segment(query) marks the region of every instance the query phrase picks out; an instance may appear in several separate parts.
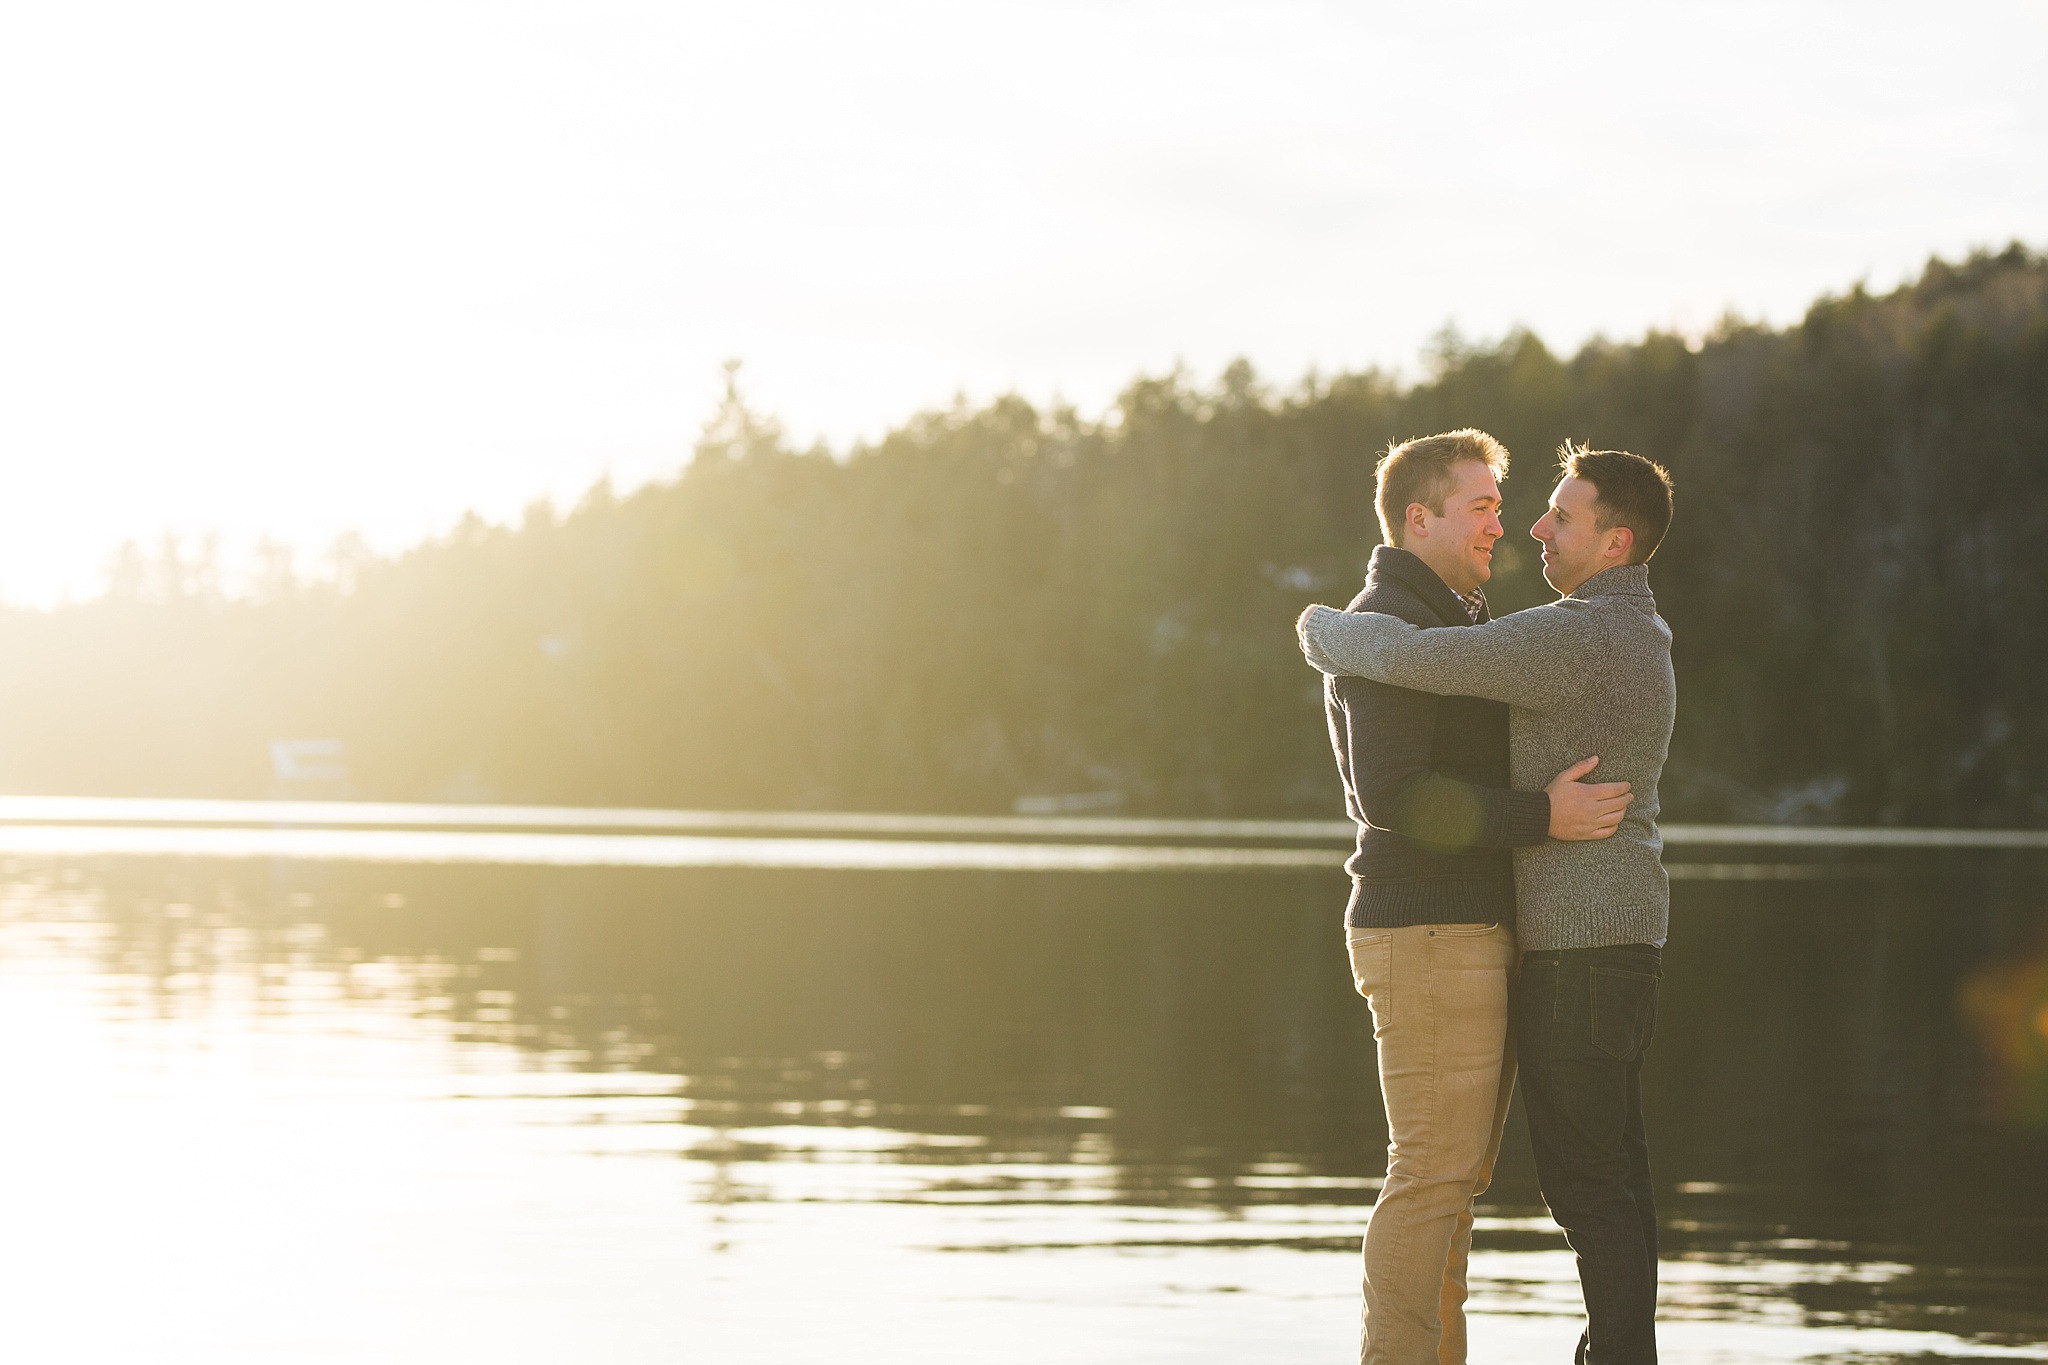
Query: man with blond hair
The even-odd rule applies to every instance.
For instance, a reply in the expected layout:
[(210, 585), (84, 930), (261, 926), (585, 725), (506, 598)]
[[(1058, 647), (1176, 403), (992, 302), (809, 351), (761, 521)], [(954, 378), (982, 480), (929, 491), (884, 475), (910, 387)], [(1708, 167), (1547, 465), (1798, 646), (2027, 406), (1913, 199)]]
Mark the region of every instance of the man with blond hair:
[(1673, 490), (1666, 470), (1639, 455), (1567, 445), (1561, 449), (1562, 476), (1531, 534), (1542, 544), (1543, 575), (1561, 599), (1463, 631), (1420, 631), (1403, 618), (1310, 607), (1298, 621), (1304, 652), (1323, 673), (1508, 704), (1513, 778), (1534, 781), (1590, 751), (1602, 756), (1602, 771), (1632, 783), (1634, 795), (1614, 838), (1598, 843), (1533, 843), (1515, 849), (1516, 921), (1522, 955), (1513, 1008), (1513, 1032), (1540, 1189), (1577, 1258), (1587, 1318), (1576, 1356), (1581, 1365), (1654, 1365), (1658, 1228), (1641, 1102), (1641, 1072), (1654, 1027), (1670, 900), (1658, 829), (1658, 783), (1676, 716), (1670, 630), (1657, 612), (1646, 566), (1671, 523)]
[[(1464, 1307), (1474, 1199), (1489, 1183), (1516, 1070), (1508, 1036), (1509, 980), (1517, 965), (1513, 850), (1555, 840), (1600, 840), (1613, 832), (1629, 799), (1627, 783), (1581, 783), (1595, 760), (1571, 761), (1541, 789), (1510, 790), (1507, 708), (1499, 702), (1338, 675), (1325, 679), (1326, 714), (1350, 814), (1359, 829), (1345, 926), (1354, 980), (1370, 1005), (1390, 1141), (1386, 1177), (1364, 1236), (1362, 1361), (1375, 1365), (1462, 1365), (1466, 1347)], [(1352, 611), (1387, 613), (1430, 635), (1459, 635), (1490, 618), (1482, 587), (1489, 578), (1508, 452), (1486, 432), (1466, 429), (1397, 444), (1378, 462), (1376, 502), (1382, 537)]]

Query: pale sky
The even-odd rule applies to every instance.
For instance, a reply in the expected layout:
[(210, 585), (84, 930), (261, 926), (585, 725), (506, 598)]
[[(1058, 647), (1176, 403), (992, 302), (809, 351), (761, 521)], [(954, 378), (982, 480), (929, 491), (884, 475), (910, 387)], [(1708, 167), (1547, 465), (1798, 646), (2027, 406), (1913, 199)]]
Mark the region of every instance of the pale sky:
[(797, 437), (844, 449), (921, 409), (1013, 390), (1099, 412), (1133, 376), (1183, 363), (1205, 378), (1241, 354), (1282, 385), (1314, 367), (1407, 366), (1446, 321), (1480, 338), (1523, 323), (1563, 350), (1592, 335), (1707, 326), (1726, 309), (1786, 323), (1820, 292), (1897, 283), (1935, 254), (2048, 238), (2048, 7), (2037, 3), (1408, 4), (1085, 0), (753, 0), (740, 4), (399, 0), (67, 1), (0, 10), (0, 599), (29, 605), (94, 594), (121, 539), (218, 531), (234, 557), (265, 533), (299, 545), (307, 567), (346, 529), (387, 550), (442, 531), (467, 508), (502, 521), (539, 495), (567, 504), (607, 471), (621, 488), (675, 472), (715, 399), (723, 357), (744, 357), (747, 390)]

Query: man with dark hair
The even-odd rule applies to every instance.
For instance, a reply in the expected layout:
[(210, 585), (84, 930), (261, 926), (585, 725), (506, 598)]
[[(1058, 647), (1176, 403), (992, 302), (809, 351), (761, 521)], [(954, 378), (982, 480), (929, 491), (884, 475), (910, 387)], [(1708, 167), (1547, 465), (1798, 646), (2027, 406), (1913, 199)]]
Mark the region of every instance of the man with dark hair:
[[(1626, 783), (1582, 784), (1592, 762), (1576, 762), (1542, 789), (1508, 790), (1508, 710), (1498, 702), (1412, 690), (1360, 677), (1328, 677), (1325, 694), (1329, 730), (1359, 842), (1346, 866), (1354, 881), (1345, 921), (1354, 980), (1370, 1004), (1390, 1139), (1386, 1179), (1372, 1211), (1364, 1244), (1362, 1360), (1375, 1365), (1461, 1365), (1465, 1358), (1464, 1300), (1474, 1198), (1489, 1182), (1516, 1069), (1507, 1039), (1509, 982), (1517, 965), (1512, 848), (1557, 839), (1603, 839), (1617, 828), (1629, 798)], [(1481, 586), (1489, 578), (1508, 452), (1487, 433), (1466, 429), (1395, 445), (1378, 464), (1376, 504), (1385, 543), (1375, 549), (1355, 610), (1386, 612), (1432, 634), (1456, 634), (1489, 616)]]
[(1639, 1078), (1653, 1028), (1670, 899), (1657, 827), (1658, 785), (1676, 712), (1669, 629), (1657, 614), (1645, 567), (1670, 524), (1672, 483), (1663, 468), (1635, 454), (1568, 445), (1561, 449), (1562, 477), (1532, 534), (1543, 546), (1543, 573), (1561, 600), (1463, 630), (1424, 631), (1394, 616), (1311, 606), (1297, 623), (1304, 651), (1317, 669), (1455, 697), (1486, 698), (1509, 705), (1511, 775), (1516, 784), (1539, 781), (1586, 754), (1599, 754), (1603, 774), (1631, 782), (1634, 796), (1612, 840), (1544, 843), (1515, 848), (1516, 926), (1522, 958), (1511, 1014), (1530, 1132), (1543, 1196), (1577, 1256), (1587, 1315), (1577, 1357), (1583, 1365), (1647, 1365), (1654, 1361), (1657, 1228)]

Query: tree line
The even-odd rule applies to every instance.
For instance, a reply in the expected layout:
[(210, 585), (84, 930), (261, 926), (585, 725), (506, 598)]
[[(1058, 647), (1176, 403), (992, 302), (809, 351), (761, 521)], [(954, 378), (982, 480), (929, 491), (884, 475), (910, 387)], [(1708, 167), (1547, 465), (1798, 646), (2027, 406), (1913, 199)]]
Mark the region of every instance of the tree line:
[(748, 808), (1006, 810), (1022, 799), (1098, 794), (1135, 812), (1338, 815), (1317, 678), (1298, 659), (1290, 625), (1305, 602), (1348, 600), (1375, 541), (1371, 468), (1388, 442), (1468, 424), (1491, 430), (1515, 455), (1492, 594), (1498, 610), (1548, 599), (1527, 529), (1549, 493), (1553, 450), (1568, 438), (1653, 456), (1674, 472), (1678, 516), (1651, 574), (1673, 636), (1681, 705), (1664, 797), (1670, 818), (2033, 825), (2047, 819), (2048, 259), (2019, 245), (1928, 267), (1893, 293), (1828, 296), (1783, 330), (1730, 320), (1702, 340), (1657, 333), (1559, 356), (1526, 331), (1483, 345), (1442, 337), (1419, 382), (1369, 370), (1272, 387), (1241, 361), (1207, 384), (1180, 372), (1137, 380), (1098, 418), (1013, 397), (923, 414), (843, 456), (796, 449), (733, 388), (678, 476), (623, 494), (601, 484), (565, 513), (538, 506), (516, 527), (466, 520), (445, 537), (389, 558), (356, 553), (341, 581), (313, 585), (273, 574), (264, 593), (231, 601), (191, 573), (151, 573), (131, 554), (102, 598), (48, 612), (0, 612), (0, 790), (41, 793), (259, 795), (271, 789), (267, 742), (287, 736), (345, 740), (356, 795)]

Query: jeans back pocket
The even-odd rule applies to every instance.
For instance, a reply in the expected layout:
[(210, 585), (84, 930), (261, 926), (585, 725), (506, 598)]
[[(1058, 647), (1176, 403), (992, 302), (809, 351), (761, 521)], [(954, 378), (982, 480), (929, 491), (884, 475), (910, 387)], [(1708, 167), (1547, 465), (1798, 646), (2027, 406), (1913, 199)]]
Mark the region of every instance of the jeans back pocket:
[(1590, 970), (1590, 1031), (1592, 1044), (1601, 1052), (1622, 1062), (1632, 1062), (1647, 1049), (1654, 1031), (1658, 977), (1651, 974), (1595, 966)]

